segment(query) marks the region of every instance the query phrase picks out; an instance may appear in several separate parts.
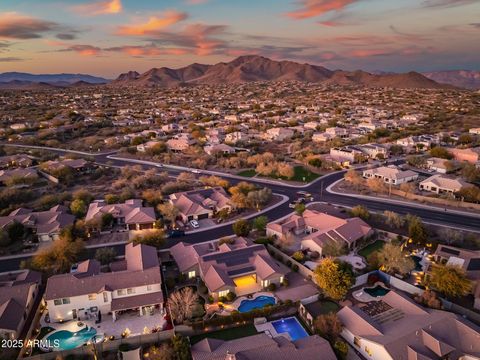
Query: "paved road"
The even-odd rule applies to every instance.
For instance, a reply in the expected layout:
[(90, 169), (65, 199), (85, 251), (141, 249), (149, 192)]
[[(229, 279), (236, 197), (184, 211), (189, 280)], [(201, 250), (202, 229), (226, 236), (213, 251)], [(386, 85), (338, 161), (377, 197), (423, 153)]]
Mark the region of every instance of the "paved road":
[[(351, 196), (327, 192), (327, 187), (343, 177), (344, 171), (322, 176), (314, 182), (302, 187), (301, 190), (311, 193), (315, 201), (328, 203), (348, 207), (353, 207), (357, 205), (366, 206), (370, 211), (381, 212), (388, 210), (404, 215), (409, 213), (421, 217), (424, 222), (443, 225), (477, 231), (480, 231), (480, 216), (461, 214), (439, 208), (427, 207), (420, 207), (408, 204), (389, 203), (384, 199), (375, 200), (351, 197)], [(172, 246), (179, 241), (190, 243), (197, 243), (232, 235), (232, 225), (223, 226), (178, 238), (168, 240), (168, 246)], [(252, 178), (241, 179), (233, 175), (223, 174), (233, 185), (241, 180), (253, 182), (271, 188), (273, 192), (287, 196), (292, 200), (296, 198), (299, 187), (273, 182), (266, 184), (264, 180)], [(111, 159), (111, 153), (106, 154), (92, 154), (98, 164), (108, 164), (121, 167), (134, 164), (126, 160)], [(292, 212), (287, 202), (264, 213), (271, 221), (282, 217)], [(0, 272), (18, 270), (21, 258), (5, 259), (0, 261)], [(175, 176), (184, 171), (167, 167), (158, 167), (153, 165), (143, 164), (141, 168), (148, 169), (154, 168), (160, 171), (167, 171), (170, 175)], [(123, 254), (124, 245), (114, 245), (119, 255)], [(48, 149), (52, 151), (63, 154), (70, 151), (58, 149)], [(26, 254), (25, 258), (30, 257)]]

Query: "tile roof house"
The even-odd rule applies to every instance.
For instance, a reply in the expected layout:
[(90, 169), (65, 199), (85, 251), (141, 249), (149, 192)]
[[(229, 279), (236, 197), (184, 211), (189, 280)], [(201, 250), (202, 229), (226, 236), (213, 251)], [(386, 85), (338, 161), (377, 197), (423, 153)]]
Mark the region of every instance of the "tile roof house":
[(235, 148), (225, 144), (215, 144), (211, 145), (208, 145), (204, 147), (204, 151), (209, 155), (218, 155), (216, 154), (223, 155), (234, 154), (235, 152)]
[(174, 138), (167, 140), (166, 144), (168, 149), (172, 151), (174, 151), (181, 152), (186, 150), (191, 146), (195, 144), (196, 142), (195, 140), (191, 138), (190, 134), (189, 134), (181, 133), (183, 134), (178, 134), (174, 136)]
[(61, 170), (65, 168), (70, 168), (78, 172), (84, 172), (88, 171), (92, 169), (91, 163), (83, 159), (64, 159), (62, 160), (48, 161), (41, 164), (41, 168), (50, 171), (57, 171)]
[(461, 161), (465, 161), (474, 164), (478, 164), (480, 161), (480, 147), (475, 147), (477, 148), (472, 148), (464, 149), (454, 148), (448, 149), (451, 154), (453, 155), (455, 160)]
[(21, 272), (13, 274), (12, 273), (0, 275), (0, 337), (10, 339), (18, 339), (24, 328), (25, 322), (31, 312), (35, 310), (33, 308), (36, 299), (39, 293), (39, 287), (41, 283), (41, 274), (30, 270), (26, 270)]
[(210, 295), (217, 299), (232, 292), (239, 296), (257, 292), (273, 283), (278, 285), (282, 282), (285, 275), (289, 272), (288, 268), (274, 260), (263, 245), (253, 243), (248, 239), (239, 237), (218, 246), (210, 244), (204, 244), (192, 245), (181, 242), (172, 247), (170, 251), (180, 270), (190, 278), (200, 276), (209, 290)]
[(6, 183), (10, 180), (14, 180), (15, 179), (21, 182), (31, 183), (38, 179), (38, 174), (35, 168), (16, 168), (14, 169), (0, 170), (0, 183)]
[(453, 246), (439, 245), (433, 255), (435, 263), (439, 263), (446, 264), (460, 267), (464, 270), (467, 276), (472, 282), (472, 292), (474, 296), (474, 307), (480, 311), (480, 250), (470, 250), (458, 248)]
[(426, 160), (426, 167), (429, 169), (442, 174), (445, 174), (450, 171), (449, 166), (452, 166), (454, 170), (455, 169), (459, 168), (461, 163), (457, 162), (459, 161), (442, 159), (442, 158), (431, 157)]
[(20, 154), (15, 154), (17, 155), (1, 156), (0, 159), (0, 169), (2, 169), (12, 167), (27, 167), (32, 166), (33, 162), (32, 158), (26, 155)]
[(418, 173), (410, 170), (402, 170), (393, 165), (388, 166), (383, 166), (371, 169), (363, 170), (363, 178), (378, 178), (382, 180), (388, 184), (398, 185), (404, 183), (416, 180), (418, 177)]
[(271, 223), (267, 225), (267, 236), (275, 236), (279, 238), (288, 236), (289, 232), (302, 237), (301, 242), (302, 249), (308, 249), (312, 251), (316, 251), (322, 254), (322, 249), (325, 243), (333, 241), (341, 244), (345, 244), (350, 249), (354, 249), (358, 241), (373, 234), (373, 229), (359, 217), (355, 218), (343, 219), (313, 210), (307, 209), (302, 216), (295, 214), (282, 221), (275, 223)]
[(233, 205), (230, 200), (230, 196), (226, 193), (224, 189), (219, 187), (188, 191), (175, 193), (170, 195), (169, 198), (170, 203), (179, 209), (181, 218), (185, 223), (193, 219), (197, 220), (209, 218), (213, 216), (217, 212), (225, 209), (229, 211), (233, 209)]
[(457, 315), (444, 311), (424, 308), (409, 298), (391, 289), (380, 301), (375, 301), (342, 308), (337, 314), (344, 327), (341, 336), (350, 343), (352, 347), (368, 359), (379, 360), (408, 360), (449, 359), (453, 360), (466, 359), (478, 359), (480, 355), (480, 328)]
[(155, 210), (151, 207), (144, 207), (142, 199), (131, 199), (122, 204), (106, 204), (106, 202), (102, 200), (97, 200), (91, 203), (90, 204), (85, 219), (86, 222), (88, 222), (101, 219), (104, 214), (111, 214), (113, 217), (117, 226), (123, 227), (127, 230), (137, 230), (152, 229), (156, 220)]
[(293, 130), (286, 128), (269, 128), (264, 134), (264, 138), (271, 141), (283, 141), (291, 138), (294, 134)]
[(454, 194), (461, 190), (464, 187), (470, 185), (460, 178), (456, 178), (456, 179), (448, 177), (442, 174), (435, 174), (419, 183), (419, 188), (424, 191), (433, 192), (439, 194)]
[(16, 222), (18, 222), (31, 229), (32, 229), (40, 241), (51, 241), (57, 239), (59, 234), (62, 229), (74, 223), (75, 219), (73, 215), (67, 213), (67, 208), (63, 206), (56, 206), (47, 211), (35, 212), (29, 209), (21, 208), (16, 209), (7, 216), (0, 217), (0, 228), (3, 229)]
[(273, 338), (264, 333), (227, 341), (211, 338), (206, 338), (192, 346), (191, 351), (193, 360), (300, 360), (335, 360), (336, 357), (328, 342), (324, 339), (316, 335), (292, 341), (282, 336)]
[(162, 309), (164, 300), (161, 285), (161, 278), (158, 257), (156, 248), (147, 245), (130, 243), (125, 246), (125, 259), (114, 263), (110, 264), (111, 272), (101, 272), (98, 260), (88, 260), (79, 264), (75, 272), (51, 276), (48, 280), (44, 297), (46, 301), (51, 321), (57, 322), (72, 319), (93, 319), (98, 320), (99, 311), (104, 315), (111, 313), (114, 321), (117, 316), (118, 312), (135, 309), (139, 309), (139, 316), (145, 315), (156, 306)]

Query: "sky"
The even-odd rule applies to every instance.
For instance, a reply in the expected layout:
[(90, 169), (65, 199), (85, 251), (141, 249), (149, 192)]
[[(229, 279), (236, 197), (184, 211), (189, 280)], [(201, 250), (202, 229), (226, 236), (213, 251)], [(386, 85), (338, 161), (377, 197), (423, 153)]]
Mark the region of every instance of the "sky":
[(126, 71), (135, 70), (141, 73), (151, 68), (164, 66), (178, 68), (195, 62), (209, 64), (229, 61), (240, 55), (261, 55), (277, 60), (290, 60), (320, 65), (333, 69), (399, 72), (466, 69), (480, 71), (480, 0), (45, 0), (0, 0), (0, 72), (17, 71), (36, 73), (59, 73), (63, 72), (84, 73), (113, 78)]

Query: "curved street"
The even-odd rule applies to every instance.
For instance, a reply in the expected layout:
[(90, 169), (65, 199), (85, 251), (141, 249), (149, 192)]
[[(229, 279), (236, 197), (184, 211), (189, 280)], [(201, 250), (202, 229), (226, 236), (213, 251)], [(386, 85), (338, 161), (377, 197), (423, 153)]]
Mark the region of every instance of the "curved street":
[[(398, 201), (390, 201), (386, 199), (376, 199), (369, 197), (356, 197), (346, 194), (335, 193), (326, 188), (343, 178), (345, 171), (341, 171), (323, 176), (308, 184), (298, 186), (265, 179), (245, 178), (230, 174), (201, 170), (202, 174), (213, 174), (227, 178), (234, 184), (240, 181), (246, 181), (269, 187), (273, 193), (284, 195), (293, 201), (297, 196), (297, 191), (302, 190), (311, 193), (315, 202), (321, 202), (349, 208), (359, 205), (366, 206), (370, 212), (382, 212), (387, 209), (402, 215), (410, 214), (419, 216), (425, 223), (444, 226), (478, 232), (480, 228), (480, 215), (463, 211), (454, 211), (432, 206)], [(191, 243), (197, 243), (219, 238), (233, 234), (232, 227), (229, 223), (225, 225), (189, 234), (183, 237), (168, 240), (168, 248), (180, 241)], [(119, 167), (138, 164), (138, 160), (120, 158), (112, 156), (113, 152), (89, 155), (99, 164)], [(0, 272), (19, 270), (20, 261), (29, 258), (32, 254), (26, 254), (0, 260)], [(262, 215), (268, 216), (269, 222), (283, 217), (292, 212), (287, 201), (266, 211)], [(141, 165), (145, 170), (154, 168), (162, 171), (166, 171), (172, 176), (176, 176), (180, 173), (191, 169), (182, 167), (163, 165), (142, 161)], [(47, 150), (63, 154), (79, 152), (60, 149), (48, 148)], [(123, 254), (124, 245), (106, 245), (105, 246), (115, 247), (119, 255)], [(20, 146), (20, 147), (41, 149), (41, 147)], [(10, 144), (4, 144), (8, 146), (17, 146)]]

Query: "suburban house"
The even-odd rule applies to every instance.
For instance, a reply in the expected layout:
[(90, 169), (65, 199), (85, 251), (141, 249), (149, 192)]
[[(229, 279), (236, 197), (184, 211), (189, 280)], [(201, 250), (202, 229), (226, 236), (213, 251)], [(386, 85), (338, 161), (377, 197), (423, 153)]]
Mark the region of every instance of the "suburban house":
[(345, 163), (347, 162), (351, 164), (354, 163), (360, 162), (361, 159), (365, 157), (364, 153), (358, 148), (353, 146), (344, 146), (346, 147), (334, 148), (330, 148), (330, 156), (334, 159), (339, 162)]
[(461, 190), (461, 189), (469, 184), (460, 178), (456, 178), (456, 179), (448, 177), (442, 174), (436, 174), (420, 182), (419, 186), (420, 190), (432, 192), (438, 194), (454, 194)]
[(225, 138), (225, 142), (233, 144), (235, 144), (238, 142), (245, 142), (250, 140), (250, 136), (244, 132), (238, 131), (234, 131), (236, 132), (233, 132), (226, 134)]
[(325, 243), (333, 241), (341, 245), (345, 245), (351, 250), (356, 247), (358, 241), (373, 234), (373, 229), (360, 218), (354, 218), (344, 219), (336, 217), (314, 210), (306, 209), (302, 216), (295, 214), (279, 222), (267, 224), (267, 236), (274, 236), (278, 238), (284, 238), (293, 235), (301, 237), (301, 245), (302, 249), (308, 249), (311, 251), (316, 251), (322, 254), (322, 248)]
[(441, 158), (431, 157), (426, 160), (426, 167), (431, 170), (442, 174), (446, 174), (448, 172), (459, 168), (460, 166), (461, 165), (457, 162), (459, 161), (452, 160), (448, 160)]
[(474, 307), (480, 310), (480, 250), (470, 250), (444, 245), (439, 245), (433, 255), (434, 261), (441, 264), (446, 264), (459, 267), (463, 269), (468, 277), (472, 282), (472, 292), (474, 296)]
[(39, 293), (39, 288), (41, 284), (41, 274), (30, 270), (25, 270), (20, 272), (4, 274), (0, 275), (0, 338), (11, 339), (18, 339), (24, 328), (25, 323), (30, 313), (35, 310), (33, 307)]
[(358, 304), (345, 306), (337, 314), (344, 327), (341, 336), (356, 350), (366, 358), (375, 360), (448, 359), (478, 359), (480, 355), (480, 335), (479, 328), (454, 313), (444, 311), (425, 308), (415, 302), (406, 296), (391, 289), (381, 300)]
[(264, 138), (271, 141), (283, 141), (289, 139), (293, 136), (294, 132), (293, 130), (286, 128), (271, 128), (265, 131)]
[(20, 154), (15, 154), (17, 155), (1, 156), (0, 159), (0, 169), (3, 169), (11, 167), (29, 167), (34, 164), (32, 158), (26, 155)]
[(174, 136), (174, 138), (167, 140), (166, 144), (168, 149), (172, 151), (182, 152), (186, 150), (191, 146), (195, 144), (196, 142), (195, 140), (191, 138), (190, 134), (182, 133)]
[(357, 148), (365, 155), (369, 158), (374, 159), (380, 158), (385, 159), (388, 157), (388, 151), (387, 147), (384, 146), (379, 144), (364, 144), (362, 145), (358, 145)]
[(14, 181), (20, 183), (31, 183), (38, 179), (38, 174), (35, 168), (15, 168), (13, 169), (0, 170), (0, 183), (6, 184), (10, 181)]
[(312, 135), (312, 141), (315, 142), (325, 142), (335, 138), (335, 136), (331, 134), (325, 132), (323, 133), (317, 132)]
[(103, 200), (96, 200), (90, 204), (85, 219), (86, 222), (101, 221), (104, 215), (109, 214), (114, 218), (114, 225), (118, 226), (127, 230), (137, 230), (152, 229), (156, 220), (155, 210), (151, 207), (144, 207), (142, 199), (131, 199), (122, 204), (108, 204)]
[(213, 217), (216, 212), (223, 210), (231, 211), (233, 208), (230, 198), (223, 188), (219, 187), (211, 188), (181, 192), (172, 194), (169, 197), (169, 201), (179, 210), (182, 221), (186, 223), (191, 220), (199, 220)]
[(212, 243), (193, 245), (180, 242), (170, 249), (171, 254), (178, 266), (179, 270), (190, 278), (199, 276), (205, 283), (211, 296), (217, 299), (226, 296), (230, 291), (239, 296), (258, 292), (272, 284), (279, 285), (283, 282), (284, 276), (290, 271), (287, 267), (273, 259), (263, 245), (254, 243), (247, 238), (236, 237), (217, 246)]
[(480, 147), (475, 147), (477, 148), (472, 148), (464, 149), (456, 148), (448, 149), (449, 152), (453, 155), (455, 160), (468, 162), (474, 164), (478, 164), (480, 160)]
[(480, 128), (470, 128), (469, 131), (470, 134), (479, 135), (480, 135)]
[(283, 336), (273, 338), (264, 333), (227, 341), (213, 338), (206, 338), (192, 346), (191, 351), (193, 360), (270, 360), (275, 359), (282, 360), (286, 359), (291, 360), (333, 360), (337, 359), (328, 341), (316, 335), (292, 341)]
[(410, 170), (402, 170), (393, 165), (388, 166), (383, 166), (371, 169), (363, 170), (363, 177), (368, 179), (371, 178), (378, 178), (388, 184), (397, 185), (411, 181), (415, 181), (418, 177), (418, 173)]
[(333, 137), (337, 137), (343, 139), (348, 138), (349, 136), (348, 130), (346, 128), (334, 127), (330, 127), (325, 130), (325, 134), (327, 134)]
[(50, 210), (39, 212), (33, 212), (32, 210), (24, 208), (19, 208), (13, 211), (7, 216), (0, 217), (0, 229), (4, 229), (16, 222), (23, 224), (26, 227), (32, 230), (35, 235), (37, 236), (39, 241), (51, 241), (57, 239), (62, 229), (73, 224), (76, 218), (72, 215), (67, 213), (67, 208), (63, 206), (53, 206)]
[(62, 160), (48, 161), (41, 164), (41, 168), (47, 171), (51, 172), (60, 171), (65, 168), (69, 168), (78, 172), (86, 172), (90, 171), (93, 167), (91, 163), (83, 159), (64, 159)]
[(145, 152), (151, 148), (158, 144), (160, 144), (160, 142), (155, 140), (152, 140), (145, 143), (137, 145), (138, 146), (136, 148), (138, 152)]
[(130, 243), (125, 246), (125, 259), (110, 264), (110, 272), (101, 272), (101, 264), (96, 260), (88, 260), (79, 264), (75, 272), (51, 276), (48, 280), (44, 296), (49, 312), (51, 322), (60, 322), (73, 319), (92, 319), (99, 321), (102, 315), (111, 315), (114, 322), (121, 312), (132, 311), (138, 312), (138, 316), (146, 316), (154, 314), (156, 308), (163, 310), (164, 299), (161, 287), (161, 279), (159, 263), (156, 248), (147, 245)]
[(204, 151), (209, 155), (225, 155), (234, 154), (235, 152), (235, 148), (225, 144), (215, 144), (211, 145), (208, 145), (204, 147)]

